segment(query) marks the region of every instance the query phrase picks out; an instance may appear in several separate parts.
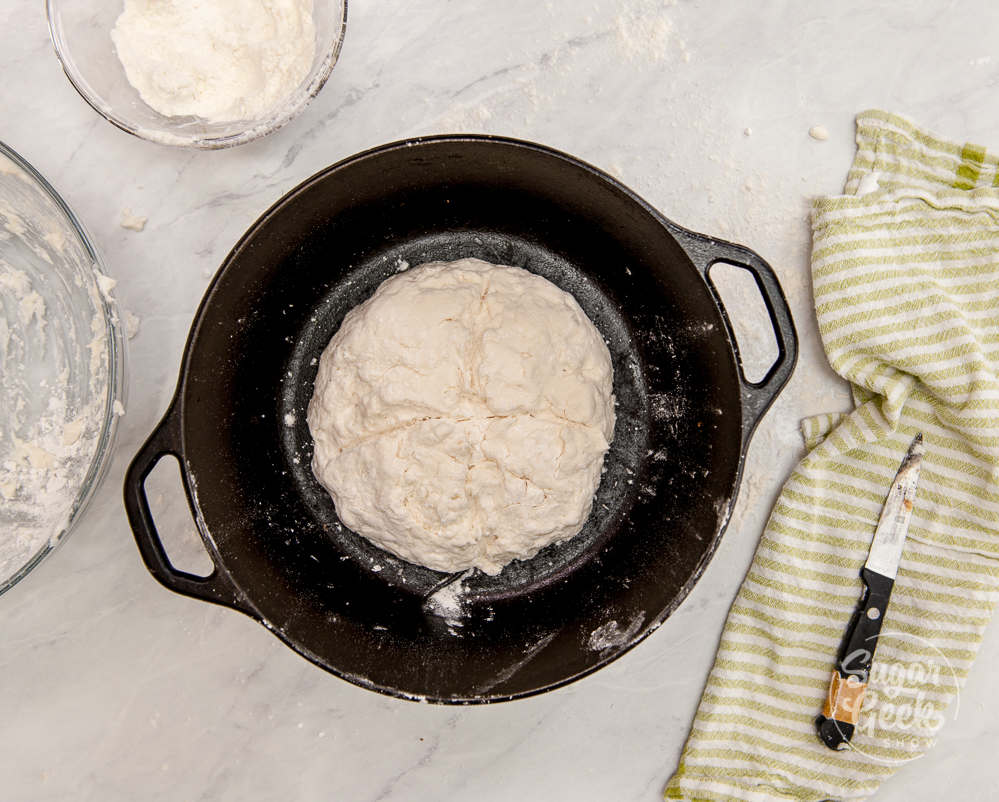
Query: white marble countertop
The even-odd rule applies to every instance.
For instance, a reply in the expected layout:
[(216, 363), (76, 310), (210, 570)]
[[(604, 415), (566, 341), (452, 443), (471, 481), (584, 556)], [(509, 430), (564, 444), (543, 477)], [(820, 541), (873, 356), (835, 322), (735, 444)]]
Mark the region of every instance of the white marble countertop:
[[(840, 191), (853, 151), (853, 114), (871, 106), (897, 111), (948, 137), (999, 145), (999, 56), (994, 57), (999, 21), (989, 2), (681, 2), (668, 6), (652, 0), (559, 0), (354, 2), (342, 57), (325, 89), (304, 114), (272, 137), (226, 152), (196, 153), (155, 146), (121, 133), (93, 114), (66, 81), (51, 48), (40, 0), (5, 0), (0, 9), (0, 136), (46, 175), (89, 227), (118, 282), (117, 296), (142, 322), (131, 349), (130, 401), (111, 471), (81, 526), (51, 559), (0, 601), (0, 797), (13, 800), (308, 799), (365, 800), (657, 800), (677, 760), (726, 615), (781, 481), (802, 452), (796, 426), (803, 415), (848, 407), (845, 387), (826, 367), (809, 300), (807, 198)], [(480, 130), (535, 140), (563, 149), (612, 172), (678, 223), (751, 246), (772, 263), (789, 295), (803, 344), (798, 371), (754, 439), (738, 505), (718, 554), (688, 599), (655, 634), (611, 666), (564, 689), (524, 701), (464, 709), (413, 704), (358, 689), (313, 667), (247, 617), (164, 591), (143, 568), (120, 503), (124, 467), (168, 404), (191, 317), (212, 274), (241, 233), (281, 194), (323, 166), (370, 146), (419, 133)], [(905, 767), (884, 786), (877, 799), (986, 798), (996, 781), (999, 636), (992, 627), (961, 697), (960, 709), (929, 756)], [(180, 539), (190, 525), (180, 504), (163, 502), (158, 522)], [(124, 208), (149, 218), (141, 234), (119, 227)], [(826, 125), (829, 141), (809, 139), (808, 128)]]

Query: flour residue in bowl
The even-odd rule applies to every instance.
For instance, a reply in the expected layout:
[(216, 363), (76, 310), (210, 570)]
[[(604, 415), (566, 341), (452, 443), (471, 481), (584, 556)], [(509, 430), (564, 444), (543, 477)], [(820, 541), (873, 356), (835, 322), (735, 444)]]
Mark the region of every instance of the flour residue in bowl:
[(0, 564), (0, 588), (65, 531), (81, 499), (81, 492), (93, 468), (109, 406), (109, 323), (105, 316), (105, 300), (91, 259), (62, 212), (21, 167), (0, 153), (0, 376)]

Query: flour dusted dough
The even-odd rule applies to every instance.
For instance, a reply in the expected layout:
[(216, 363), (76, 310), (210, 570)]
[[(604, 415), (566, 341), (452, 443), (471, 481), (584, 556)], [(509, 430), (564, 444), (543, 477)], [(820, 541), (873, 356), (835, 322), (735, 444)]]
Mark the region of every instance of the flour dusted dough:
[(546, 545), (576, 535), (587, 519), (614, 427), (611, 358), (602, 337), (573, 298), (547, 280), (518, 268), (465, 259), (452, 263), (429, 263), (387, 279), (370, 299), (350, 312), (322, 355), (307, 420), (316, 444), (312, 470), (333, 498), (339, 516), (349, 528), (405, 560), (449, 573), (474, 567), (495, 575), (511, 560), (529, 558)]

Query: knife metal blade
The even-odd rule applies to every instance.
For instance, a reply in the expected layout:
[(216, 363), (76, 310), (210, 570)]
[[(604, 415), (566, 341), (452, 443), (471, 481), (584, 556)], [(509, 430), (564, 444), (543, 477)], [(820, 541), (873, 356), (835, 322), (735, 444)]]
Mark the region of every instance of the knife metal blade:
[(909, 525), (924, 451), (922, 435), (917, 434), (901, 464), (885, 503), (877, 526), (865, 567), (870, 570), (894, 580), (896, 575)]
[(877, 525), (867, 560), (860, 573), (865, 587), (857, 609), (846, 632), (832, 677), (822, 713), (816, 721), (819, 738), (831, 749), (846, 748), (855, 730), (867, 685), (884, 614), (889, 602), (910, 522), (924, 450), (921, 434), (917, 434), (902, 461), (888, 494)]

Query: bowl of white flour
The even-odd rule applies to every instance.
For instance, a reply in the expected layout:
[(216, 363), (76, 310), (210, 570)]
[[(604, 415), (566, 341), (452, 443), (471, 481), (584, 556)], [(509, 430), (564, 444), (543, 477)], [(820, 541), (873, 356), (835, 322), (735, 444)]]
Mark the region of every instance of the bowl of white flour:
[(82, 226), (49, 184), (15, 153), (0, 142), (0, 377), (0, 551), (0, 595), (22, 579), (62, 542), (80, 518), (101, 481), (110, 459), (119, 417), (124, 413), (125, 357), (119, 318), (111, 291), (114, 287)]
[(187, 0), (72, 0), (46, 0), (51, 37), (65, 74), (87, 103), (112, 124), (141, 138), (168, 145), (215, 149), (246, 143), (275, 131), (296, 116), (322, 89), (339, 55), (346, 24), (346, 0), (213, 0), (204, 3)]

